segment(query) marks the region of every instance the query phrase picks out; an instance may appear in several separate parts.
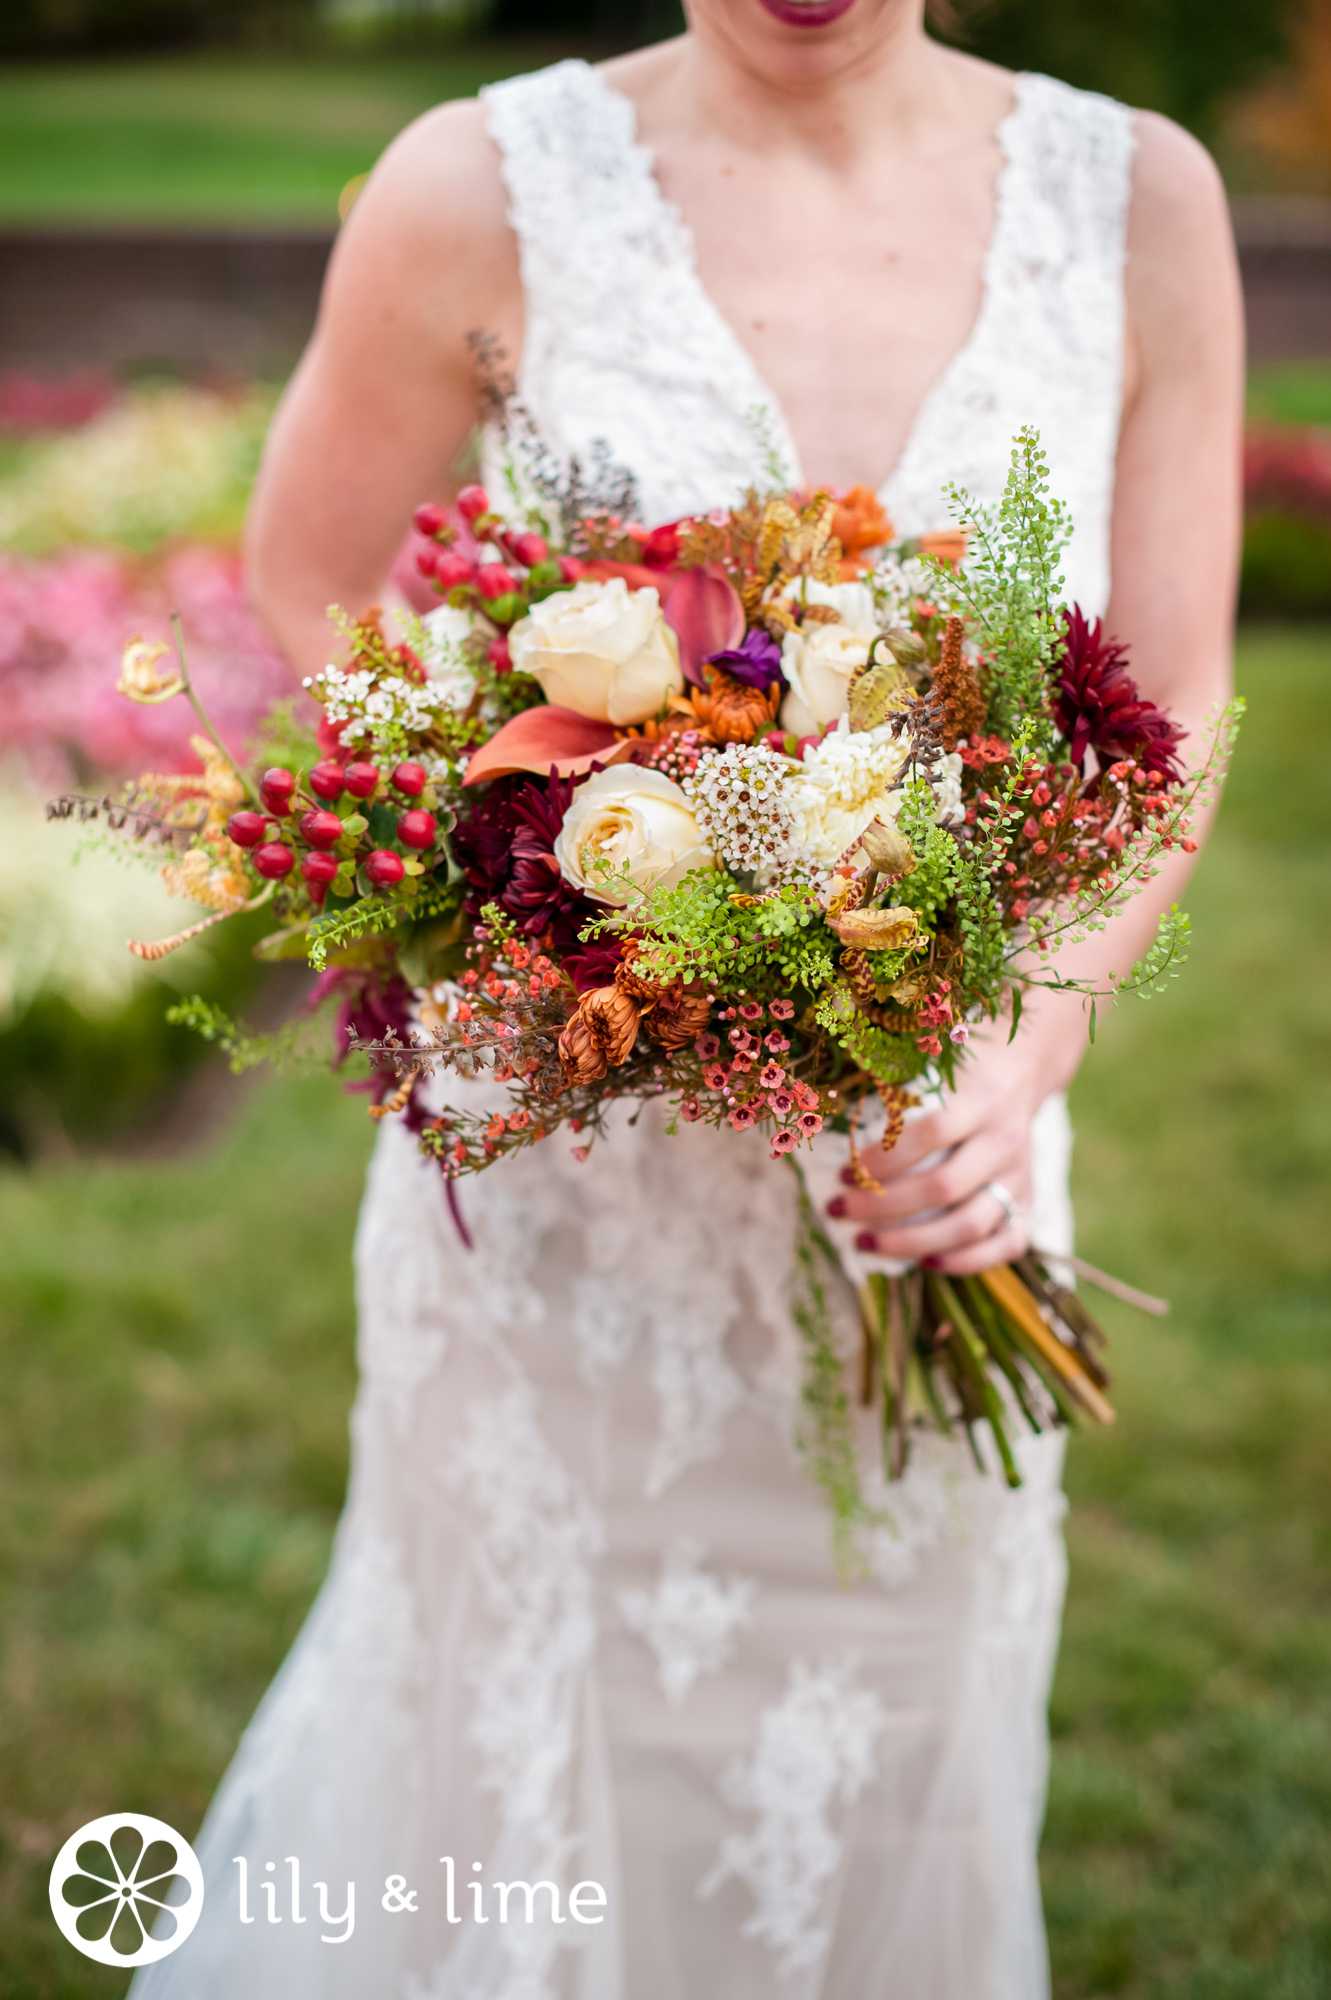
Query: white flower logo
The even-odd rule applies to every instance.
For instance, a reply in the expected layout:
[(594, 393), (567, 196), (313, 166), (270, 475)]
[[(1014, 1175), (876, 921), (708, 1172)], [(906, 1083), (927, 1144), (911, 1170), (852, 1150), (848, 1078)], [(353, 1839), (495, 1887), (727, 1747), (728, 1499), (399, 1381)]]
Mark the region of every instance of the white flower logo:
[(173, 1953), (191, 1934), (203, 1909), (204, 1885), (201, 1868), (189, 1843), (166, 1823), (146, 1815), (119, 1812), (90, 1822), (70, 1836), (55, 1859), (48, 1887), (52, 1912), (63, 1935), (83, 1955), (102, 1964), (130, 1967), (152, 1963)]

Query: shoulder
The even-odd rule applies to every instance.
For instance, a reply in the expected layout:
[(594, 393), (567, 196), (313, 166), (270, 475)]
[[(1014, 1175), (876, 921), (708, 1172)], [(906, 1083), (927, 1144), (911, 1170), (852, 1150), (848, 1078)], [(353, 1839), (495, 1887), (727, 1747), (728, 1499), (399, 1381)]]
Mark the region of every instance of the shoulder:
[(1213, 159), (1198, 141), (1172, 121), (1154, 112), (1137, 112), (1133, 115), (1135, 146), (1127, 238), (1126, 287), (1130, 319), (1145, 342), (1160, 348), (1210, 320), (1219, 334), (1241, 338), (1242, 306), (1236, 255), (1226, 193)]

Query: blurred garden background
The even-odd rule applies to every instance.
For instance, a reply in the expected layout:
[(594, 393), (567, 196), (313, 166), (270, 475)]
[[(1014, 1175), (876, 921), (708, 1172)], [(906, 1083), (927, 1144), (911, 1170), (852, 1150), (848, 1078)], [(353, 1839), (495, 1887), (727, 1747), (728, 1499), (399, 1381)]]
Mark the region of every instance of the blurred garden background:
[[(123, 939), (177, 927), (154, 878), (42, 818), (42, 799), (67, 788), (98, 791), (187, 748), (175, 709), (132, 709), (112, 692), (121, 644), (183, 612), (200, 684), (236, 741), (291, 679), (242, 600), (236, 541), (267, 420), (303, 333), (339, 212), (394, 131), (430, 104), (564, 53), (609, 53), (677, 26), (668, 0), (10, 0), (0, 15), (0, 1841), (0, 2000), (66, 2000), (124, 1989), (57, 1936), (45, 1900), (50, 1859), (73, 1827), (118, 1806), (157, 1813), (189, 1833), (319, 1584), (342, 1495), (353, 1370), (350, 1241), (371, 1132), (362, 1101), (319, 1076), (238, 1083), (162, 1015), (178, 987), (275, 1019), (293, 999), (231, 928), (150, 970), (128, 959)], [(1054, 1703), (1055, 1762), (1043, 1861), (1058, 2000), (1331, 2000), (1331, 1065), (1331, 0), (991, 0), (954, 31), (979, 51), (1164, 109), (1208, 140), (1235, 197), (1253, 335), (1239, 682), (1251, 705), (1221, 818), (1190, 895), (1195, 959), (1168, 996), (1105, 1018), (1075, 1092), (1080, 1243), (1093, 1260), (1175, 1300), (1163, 1323), (1110, 1306), (1120, 1425), (1070, 1449), (1072, 1588)]]

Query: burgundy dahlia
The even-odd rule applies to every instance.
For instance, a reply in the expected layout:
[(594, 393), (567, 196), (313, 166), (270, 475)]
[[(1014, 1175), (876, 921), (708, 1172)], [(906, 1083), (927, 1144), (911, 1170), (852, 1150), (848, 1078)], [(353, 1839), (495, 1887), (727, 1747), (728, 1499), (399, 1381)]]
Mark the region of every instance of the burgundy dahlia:
[(1127, 649), (1119, 640), (1104, 638), (1102, 619), (1088, 622), (1078, 605), (1065, 612), (1064, 652), (1053, 668), (1058, 678), (1053, 711), (1068, 745), (1071, 763), (1082, 769), (1088, 749), (1094, 749), (1102, 767), (1120, 759), (1134, 759), (1163, 782), (1176, 782), (1181, 774), (1174, 749), (1185, 733), (1156, 704), (1142, 696), (1126, 665)]

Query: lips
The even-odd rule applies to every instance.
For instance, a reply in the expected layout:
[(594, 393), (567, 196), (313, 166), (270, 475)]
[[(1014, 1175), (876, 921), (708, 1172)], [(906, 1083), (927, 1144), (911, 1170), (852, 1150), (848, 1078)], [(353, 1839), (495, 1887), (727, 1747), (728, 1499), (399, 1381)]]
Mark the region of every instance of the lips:
[(765, 11), (783, 24), (812, 29), (827, 26), (845, 15), (855, 3), (855, 0), (759, 0)]

